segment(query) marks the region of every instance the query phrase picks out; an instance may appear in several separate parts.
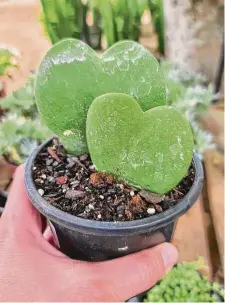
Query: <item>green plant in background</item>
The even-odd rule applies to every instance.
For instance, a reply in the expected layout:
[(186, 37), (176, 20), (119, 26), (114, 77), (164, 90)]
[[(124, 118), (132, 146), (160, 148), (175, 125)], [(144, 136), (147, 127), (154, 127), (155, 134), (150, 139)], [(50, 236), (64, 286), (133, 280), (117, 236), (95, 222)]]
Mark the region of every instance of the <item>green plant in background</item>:
[(35, 104), (34, 99), (35, 98), (34, 93), (35, 75), (31, 75), (26, 84), (25, 87), (21, 87), (21, 88), (13, 92), (1, 100), (1, 107), (6, 110), (10, 111), (12, 113), (18, 115), (16, 116), (21, 116), (28, 117), (33, 119), (37, 118), (37, 108)]
[[(76, 38), (84, 41), (92, 47), (95, 48), (99, 48), (101, 44), (100, 42), (102, 33), (105, 36), (108, 48), (117, 41), (126, 39), (138, 41), (140, 34), (140, 28), (141, 18), (145, 10), (148, 9), (148, 5), (147, 0), (91, 0), (87, 1), (75, 0), (47, 0), (41, 0), (42, 6), (41, 23), (42, 21), (45, 31), (53, 44), (64, 38)], [(93, 19), (93, 26), (87, 26), (87, 19), (91, 12)], [(98, 38), (94, 40), (92, 36), (97, 35), (92, 31), (97, 31)]]
[(201, 275), (199, 271), (201, 270), (204, 265), (204, 263), (201, 258), (198, 262), (183, 263), (179, 264), (175, 267), (160, 281), (150, 290), (148, 292), (144, 302), (213, 302), (224, 301), (224, 290), (216, 283), (211, 283), (208, 278)]
[(11, 48), (4, 46), (0, 46), (0, 76), (10, 76), (10, 74), (9, 72), (11, 68), (17, 68), (18, 66), (16, 59), (16, 58), (18, 55), (18, 53), (16, 49)]
[(85, 19), (86, 17), (86, 5), (80, 0), (41, 0), (42, 8), (43, 10), (41, 16), (41, 22), (43, 23), (45, 30), (53, 44), (64, 38), (71, 37), (79, 39), (83, 39), (83, 35), (84, 29), (83, 29), (86, 23)]
[(152, 20), (154, 27), (155, 30), (158, 36), (158, 49), (161, 54), (164, 55), (165, 51), (165, 42), (164, 23), (164, 15), (163, 4), (163, 0), (148, 0), (148, 3), (151, 14)]
[(6, 112), (0, 123), (0, 155), (5, 156), (8, 160), (18, 164), (22, 163), (29, 156), (33, 149), (39, 145), (44, 140), (48, 138), (51, 134), (49, 130), (41, 123), (34, 100), (34, 75), (28, 81), (25, 87), (19, 89), (1, 100), (1, 108), (5, 109)]
[(186, 117), (189, 121), (191, 125), (194, 136), (195, 144), (195, 148), (197, 152), (200, 156), (202, 158), (205, 151), (210, 149), (214, 149), (215, 147), (212, 134), (202, 129), (202, 127), (199, 121), (199, 116), (208, 110), (213, 98), (213, 89), (212, 85), (206, 85), (206, 81), (205, 77), (200, 74), (191, 73), (186, 71), (177, 65), (166, 61), (162, 61), (161, 65), (165, 75), (167, 90), (167, 100), (168, 104), (180, 110)]
[(102, 30), (106, 38), (108, 47), (118, 41), (127, 39), (131, 40), (138, 41), (140, 34), (140, 30), (141, 18), (144, 12), (148, 7), (147, 0), (106, 0), (90, 0), (90, 4), (92, 9), (94, 8), (100, 11), (102, 26)]

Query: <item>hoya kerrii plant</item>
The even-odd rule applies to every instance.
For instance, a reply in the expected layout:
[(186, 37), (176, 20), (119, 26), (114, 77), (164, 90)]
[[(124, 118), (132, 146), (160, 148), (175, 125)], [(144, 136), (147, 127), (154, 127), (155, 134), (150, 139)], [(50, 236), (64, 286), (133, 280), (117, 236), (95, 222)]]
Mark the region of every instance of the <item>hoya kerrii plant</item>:
[(164, 78), (157, 61), (145, 48), (135, 42), (127, 41), (119, 42), (106, 51), (102, 57), (98, 57), (94, 51), (82, 42), (74, 39), (66, 39), (53, 46), (43, 60), (38, 71), (36, 82), (36, 100), (40, 113), (47, 125), (60, 139), (65, 146), (68, 152), (79, 155), (89, 152), (92, 160), (98, 171), (106, 171), (138, 187), (162, 194), (167, 192), (179, 183), (187, 172), (191, 162), (193, 150), (193, 136), (188, 122), (177, 110), (166, 105), (166, 94)]
[(158, 62), (152, 54), (142, 46), (132, 41), (117, 42), (100, 57), (87, 45), (77, 39), (65, 39), (54, 45), (43, 59), (37, 72), (35, 88), (35, 99), (42, 118), (48, 127), (58, 138), (54, 138), (45, 143), (32, 153), (27, 162), (26, 168), (25, 181), (28, 194), (35, 207), (48, 218), (63, 252), (72, 257), (86, 260), (99, 261), (117, 257), (141, 250), (171, 239), (177, 218), (189, 209), (200, 193), (203, 179), (201, 163), (193, 152), (194, 145), (192, 131), (186, 118), (175, 108), (167, 106), (165, 80)]

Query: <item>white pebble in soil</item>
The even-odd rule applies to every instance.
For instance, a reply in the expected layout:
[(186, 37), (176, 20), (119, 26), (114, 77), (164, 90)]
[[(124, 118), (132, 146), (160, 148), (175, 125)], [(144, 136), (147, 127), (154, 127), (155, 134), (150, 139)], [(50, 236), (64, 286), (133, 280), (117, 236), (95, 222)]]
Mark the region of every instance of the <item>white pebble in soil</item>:
[(124, 189), (124, 185), (123, 184), (119, 184), (119, 187), (122, 191)]
[(97, 218), (100, 219), (102, 218), (101, 214), (98, 214)]
[(153, 208), (148, 208), (147, 211), (147, 213), (151, 215), (155, 214), (156, 210)]
[(105, 196), (101, 195), (98, 197), (102, 200), (105, 198), (103, 197)]
[(33, 171), (35, 171), (37, 168), (38, 167), (33, 167)]
[(94, 210), (95, 209), (93, 205), (91, 204), (88, 205), (89, 209)]
[(130, 195), (132, 198), (135, 194), (134, 191), (130, 191)]
[(38, 189), (38, 192), (40, 196), (43, 196), (44, 194), (44, 190), (42, 189)]
[(48, 177), (44, 174), (42, 174), (41, 177), (42, 179), (46, 179)]
[(93, 171), (96, 169), (95, 165), (91, 165), (90, 167), (89, 165), (89, 169)]

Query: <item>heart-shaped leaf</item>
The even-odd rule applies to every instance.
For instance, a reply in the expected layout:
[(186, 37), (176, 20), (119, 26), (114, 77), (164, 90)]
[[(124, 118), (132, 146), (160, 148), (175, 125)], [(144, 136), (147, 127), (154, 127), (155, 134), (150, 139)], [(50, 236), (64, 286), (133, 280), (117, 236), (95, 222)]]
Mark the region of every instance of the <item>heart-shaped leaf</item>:
[(173, 108), (166, 106), (156, 107), (144, 112), (134, 98), (124, 94), (113, 93), (109, 93), (96, 98), (91, 105), (88, 112), (87, 121), (87, 140), (90, 153), (93, 162), (99, 171), (106, 171), (114, 174), (122, 178), (131, 184), (159, 193), (164, 193), (176, 186), (186, 173), (191, 162), (194, 143), (191, 129), (188, 122), (182, 114)]
[(76, 154), (81, 154), (87, 151), (85, 132), (86, 116), (90, 105), (95, 98), (103, 94), (113, 92), (124, 93), (133, 96), (139, 103), (144, 111), (149, 109), (166, 103), (166, 95), (164, 78), (157, 61), (147, 50), (136, 42), (128, 41), (119, 42), (113, 46), (100, 57), (88, 46), (79, 40), (73, 39), (65, 39), (53, 46), (49, 51), (41, 63), (37, 74), (36, 83), (36, 101), (40, 112), (47, 126), (59, 137), (69, 150)]

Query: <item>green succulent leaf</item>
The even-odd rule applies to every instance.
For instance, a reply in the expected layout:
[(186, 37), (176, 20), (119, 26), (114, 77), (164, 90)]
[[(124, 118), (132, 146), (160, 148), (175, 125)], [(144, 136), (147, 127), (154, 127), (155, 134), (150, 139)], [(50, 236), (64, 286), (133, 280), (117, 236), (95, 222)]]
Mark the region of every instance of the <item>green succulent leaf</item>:
[(118, 93), (109, 93), (96, 98), (91, 105), (88, 112), (87, 121), (87, 138), (89, 150), (92, 160), (99, 171), (107, 171), (120, 177), (130, 183), (157, 193), (165, 193), (178, 184), (186, 173), (191, 162), (194, 144), (191, 129), (188, 122), (179, 111), (171, 107), (165, 106), (156, 107), (145, 112), (144, 113), (137, 101), (130, 96)]
[[(160, 281), (153, 288), (148, 291), (144, 302), (219, 302), (224, 302), (224, 292), (218, 283), (211, 283), (207, 278), (202, 276), (198, 271), (204, 266), (201, 259), (198, 260), (200, 261), (187, 263), (185, 262), (179, 264), (175, 267)], [(173, 285), (175, 279), (177, 285), (174, 289)]]
[(92, 49), (81, 41), (74, 39), (65, 39), (53, 46), (46, 55), (41, 63), (37, 74), (35, 95), (37, 104), (42, 117), (49, 128), (57, 135), (58, 135), (69, 151), (75, 154), (80, 154), (87, 152), (86, 133), (85, 129), (87, 112), (93, 100), (100, 95), (107, 93), (124, 93), (133, 97), (137, 100), (144, 111), (154, 107), (166, 104), (166, 94), (164, 78), (157, 61), (146, 49), (137, 43), (130, 41), (123, 41), (116, 44), (106, 51), (102, 57), (98, 57)]

